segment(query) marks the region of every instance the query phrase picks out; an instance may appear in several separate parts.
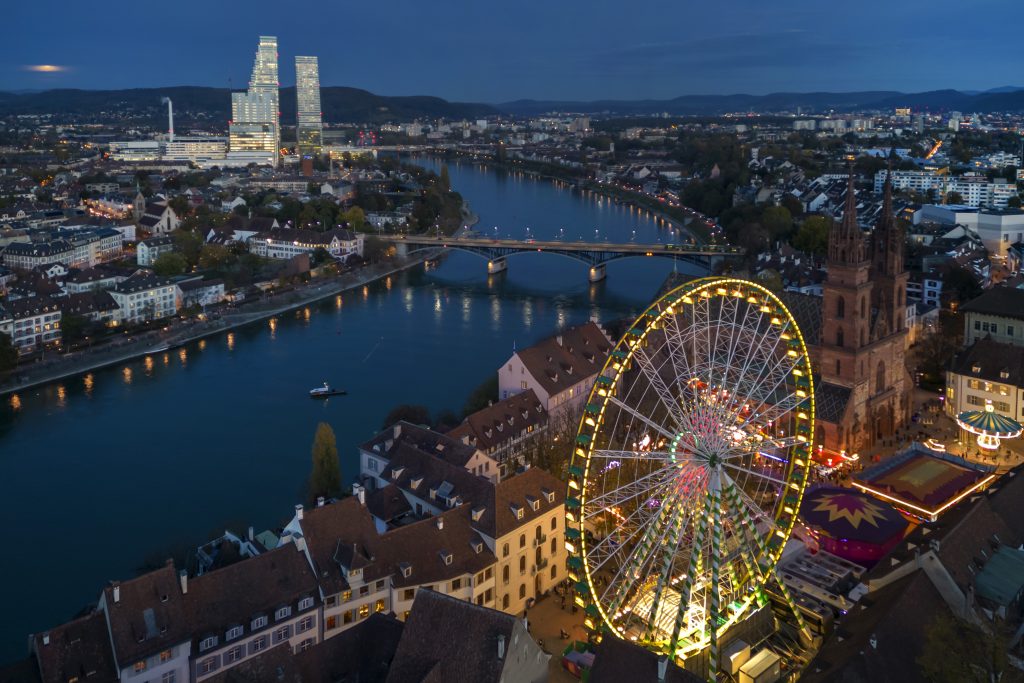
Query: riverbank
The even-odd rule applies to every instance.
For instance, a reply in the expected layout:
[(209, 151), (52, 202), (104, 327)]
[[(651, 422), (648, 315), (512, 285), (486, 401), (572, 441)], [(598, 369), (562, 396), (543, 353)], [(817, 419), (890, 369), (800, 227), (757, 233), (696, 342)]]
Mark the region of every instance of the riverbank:
[(371, 283), (416, 266), (437, 257), (443, 250), (437, 249), (418, 253), (387, 263), (365, 266), (357, 273), (347, 273), (330, 281), (305, 285), (298, 289), (272, 296), (265, 300), (244, 304), (246, 310), (226, 313), (214, 320), (193, 321), (131, 337), (123, 341), (115, 341), (102, 348), (64, 354), (51, 363), (38, 363), (17, 371), (14, 377), (0, 384), (0, 397), (37, 386), (73, 377), (149, 355), (157, 350), (179, 347), (192, 342), (258, 322)]

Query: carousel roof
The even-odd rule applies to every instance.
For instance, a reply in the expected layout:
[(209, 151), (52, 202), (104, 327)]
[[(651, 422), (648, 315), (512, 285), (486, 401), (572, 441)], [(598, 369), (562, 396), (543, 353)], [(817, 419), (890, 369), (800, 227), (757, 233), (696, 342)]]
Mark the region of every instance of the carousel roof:
[(833, 487), (820, 487), (805, 494), (799, 514), (808, 525), (819, 529), (830, 537), (872, 543), (883, 543), (904, 532), (908, 524), (907, 520), (890, 505), (858, 490)]
[(1022, 426), (1019, 422), (995, 412), (990, 404), (986, 404), (985, 410), (968, 411), (962, 412), (957, 416), (957, 422), (967, 430), (977, 434), (985, 434), (1007, 438), (1012, 438), (1021, 434)]

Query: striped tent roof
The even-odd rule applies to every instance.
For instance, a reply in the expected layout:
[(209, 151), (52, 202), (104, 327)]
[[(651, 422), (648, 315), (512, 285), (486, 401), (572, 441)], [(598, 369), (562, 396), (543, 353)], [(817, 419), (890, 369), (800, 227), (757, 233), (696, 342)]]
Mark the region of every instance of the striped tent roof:
[(988, 405), (985, 410), (961, 412), (957, 417), (957, 422), (964, 428), (976, 434), (984, 434), (1006, 438), (1012, 438), (1020, 435), (1022, 431), (1022, 425), (1015, 420), (997, 413)]

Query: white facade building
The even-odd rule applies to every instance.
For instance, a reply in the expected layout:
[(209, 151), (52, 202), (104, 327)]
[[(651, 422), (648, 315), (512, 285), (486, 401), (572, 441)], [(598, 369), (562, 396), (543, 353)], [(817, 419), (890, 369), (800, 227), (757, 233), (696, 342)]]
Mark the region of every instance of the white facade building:
[(112, 287), (110, 293), (122, 311), (121, 318), (125, 324), (137, 323), (165, 318), (176, 314), (181, 304), (181, 292), (175, 283), (168, 279), (145, 273), (138, 273)]

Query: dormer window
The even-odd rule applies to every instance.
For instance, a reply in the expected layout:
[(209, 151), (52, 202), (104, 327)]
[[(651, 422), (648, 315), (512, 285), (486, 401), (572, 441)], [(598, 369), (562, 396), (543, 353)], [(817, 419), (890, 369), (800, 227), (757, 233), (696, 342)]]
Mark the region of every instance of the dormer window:
[(410, 578), (413, 570), (411, 565), (407, 563), (403, 563), (399, 565), (400, 567), (401, 573), (404, 578)]
[(429, 491), (429, 496), (432, 501), (437, 499), (436, 498), (437, 494), (437, 489), (432, 487)]
[(241, 625), (237, 625), (230, 628), (226, 633), (225, 637), (226, 641), (230, 641), (238, 638), (243, 635), (243, 628)]
[(216, 646), (218, 641), (217, 636), (208, 636), (201, 641), (199, 646), (200, 652), (208, 650)]
[(479, 540), (475, 540), (471, 542), (471, 546), (475, 553), (478, 554), (482, 553), (483, 543)]
[(471, 514), (472, 521), (476, 522), (481, 519), (486, 508), (482, 507), (477, 507), (472, 509)]
[(405, 469), (404, 467), (394, 467), (391, 473), (392, 479), (396, 479), (400, 478)]
[(251, 630), (254, 631), (258, 629), (263, 628), (267, 625), (268, 621), (267, 617), (263, 615), (254, 618), (251, 623)]
[(542, 493), (547, 501), (547, 502), (552, 503), (554, 502), (555, 496), (554, 492), (552, 490), (544, 488), (542, 489)]
[(411, 489), (416, 490), (420, 486), (423, 480), (423, 476), (417, 476), (410, 480)]
[(313, 607), (314, 601), (312, 597), (304, 597), (299, 601), (298, 608), (300, 611), (309, 609)]
[(527, 496), (526, 499), (532, 511), (537, 511), (539, 508), (539, 499), (532, 496)]
[(279, 621), (285, 619), (291, 615), (291, 610), (290, 606), (285, 606), (278, 609), (275, 613), (275, 621)]
[(976, 374), (980, 373), (981, 372), (981, 368), (980, 364), (974, 364), (972, 367), (972, 372)]
[(438, 553), (446, 566), (450, 566), (453, 561), (453, 555), (449, 551), (443, 550)]
[(524, 507), (517, 504), (510, 504), (510, 508), (516, 519), (519, 520), (523, 519), (524, 511)]
[(1009, 377), (1009, 371), (1006, 369), (1004, 369), (1000, 371), (1000, 378), (1005, 380), (1010, 378)]

